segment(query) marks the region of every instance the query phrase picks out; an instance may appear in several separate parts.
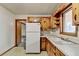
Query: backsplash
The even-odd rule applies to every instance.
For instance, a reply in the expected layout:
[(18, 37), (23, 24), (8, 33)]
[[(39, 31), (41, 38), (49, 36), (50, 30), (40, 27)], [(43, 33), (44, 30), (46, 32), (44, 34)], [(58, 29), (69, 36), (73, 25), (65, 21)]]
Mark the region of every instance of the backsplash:
[(51, 32), (52, 30), (53, 34), (59, 35), (60, 32), (59, 31), (61, 30), (57, 29), (52, 29)]

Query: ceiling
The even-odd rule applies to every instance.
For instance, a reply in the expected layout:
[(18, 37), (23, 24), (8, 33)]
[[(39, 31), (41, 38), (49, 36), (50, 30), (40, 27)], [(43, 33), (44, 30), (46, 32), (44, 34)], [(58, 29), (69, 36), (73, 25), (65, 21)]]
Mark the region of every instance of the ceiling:
[(1, 4), (0, 5), (1, 5), (6, 8), (10, 11), (14, 13), (15, 14), (20, 14), (23, 15), (21, 14), (32, 15), (51, 15), (54, 11), (55, 13), (55, 9), (56, 10), (58, 5), (61, 5), (58, 3), (3, 3)]

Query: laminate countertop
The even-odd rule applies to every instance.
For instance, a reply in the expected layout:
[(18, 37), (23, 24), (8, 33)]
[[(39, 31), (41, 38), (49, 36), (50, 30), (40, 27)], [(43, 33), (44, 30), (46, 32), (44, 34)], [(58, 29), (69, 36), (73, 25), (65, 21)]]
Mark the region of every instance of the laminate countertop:
[(62, 40), (60, 39), (62, 38), (58, 38), (54, 36), (46, 34), (45, 34), (42, 36), (40, 37), (45, 37), (53, 44), (63, 53), (65, 54), (63, 55), (70, 56), (79, 56), (79, 44), (74, 44), (76, 43), (69, 42)]

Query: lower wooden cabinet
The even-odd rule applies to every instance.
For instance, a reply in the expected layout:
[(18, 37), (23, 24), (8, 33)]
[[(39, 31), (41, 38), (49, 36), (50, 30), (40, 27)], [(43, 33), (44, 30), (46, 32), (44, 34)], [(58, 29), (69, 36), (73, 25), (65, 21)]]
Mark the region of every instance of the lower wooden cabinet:
[(54, 56), (55, 54), (55, 47), (51, 44), (49, 40), (47, 40), (47, 44), (46, 49), (49, 56)]
[(41, 43), (40, 47), (41, 45), (41, 51), (45, 51), (46, 49), (46, 38), (45, 37), (41, 37), (41, 41), (40, 39)]
[(50, 54), (51, 56), (51, 46), (48, 40), (47, 40), (46, 44), (47, 42), (46, 46), (46, 50), (49, 56)]
[(51, 56), (55, 56), (56, 54), (56, 50), (55, 52), (56, 48), (56, 47), (50, 43), (51, 47), (51, 51), (50, 49), (51, 53), (50, 57)]
[(56, 48), (56, 56), (64, 56), (64, 55), (60, 50)]
[(41, 51), (47, 51), (48, 55), (51, 56), (64, 56), (64, 54), (52, 43), (45, 37), (41, 37)]

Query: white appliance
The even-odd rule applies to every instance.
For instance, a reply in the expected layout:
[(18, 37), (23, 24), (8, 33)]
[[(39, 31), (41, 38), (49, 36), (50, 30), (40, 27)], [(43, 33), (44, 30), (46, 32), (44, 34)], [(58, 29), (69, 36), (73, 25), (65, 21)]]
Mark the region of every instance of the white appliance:
[(26, 23), (26, 53), (40, 53), (40, 23)]

